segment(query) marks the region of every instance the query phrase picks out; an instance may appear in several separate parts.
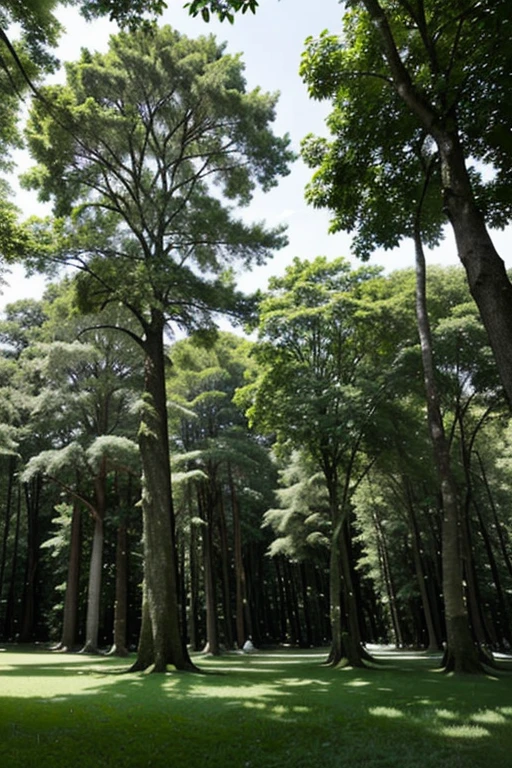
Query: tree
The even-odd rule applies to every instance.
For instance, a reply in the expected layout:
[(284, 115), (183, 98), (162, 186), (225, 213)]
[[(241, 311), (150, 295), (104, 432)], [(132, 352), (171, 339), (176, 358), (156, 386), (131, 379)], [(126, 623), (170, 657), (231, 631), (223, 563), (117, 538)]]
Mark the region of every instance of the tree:
[[(510, 6), (507, 0), (479, 2), (464, 0), (455, 7), (444, 5), (436, 0), (422, 0), (412, 3), (407, 0), (351, 0), (343, 36), (331, 36), (328, 44), (326, 34), (309, 45), (308, 59), (315, 48), (318, 68), (317, 97), (326, 84), (335, 92), (342, 82), (368, 80), (386, 90), (392, 103), (398, 100), (403, 106), (405, 115), (413, 116), (418, 127), (433, 140), (439, 153), (441, 169), (441, 202), (454, 232), (460, 259), (466, 271), (469, 286), (487, 331), (508, 400), (512, 401), (512, 288), (502, 260), (496, 252), (487, 228), (488, 223), (501, 226), (511, 218), (511, 199), (507, 178), (510, 172), (510, 141), (512, 116), (507, 99), (511, 61), (509, 38)], [(246, 2), (198, 1), (190, 4), (192, 12), (211, 10), (223, 18), (230, 18), (232, 12), (245, 9)], [(473, 160), (483, 162), (492, 168), (493, 178), (483, 196), (468, 165)], [(372, 102), (362, 98), (356, 103), (365, 113)], [(394, 162), (402, 156), (396, 150)]]
[(362, 329), (360, 318), (371, 314), (371, 308), (361, 300), (362, 286), (379, 272), (371, 269), (352, 270), (343, 258), (330, 262), (320, 256), (313, 262), (303, 262), (296, 258), (283, 277), (271, 279), (269, 294), (261, 301), (259, 327), (260, 341), (255, 351), (262, 370), (255, 382), (246, 388), (249, 420), (268, 433), (274, 433), (280, 446), (306, 450), (323, 476), (327, 487), (331, 528), (330, 561), (330, 593), (332, 644), (330, 662), (337, 665), (344, 658), (354, 665), (362, 665), (364, 655), (353, 581), (348, 522), (353, 492), (372, 464), (372, 458), (364, 453), (365, 442), (371, 431), (375, 450), (379, 440), (377, 407), (383, 396), (386, 373), (386, 358), (381, 355), (379, 371), (373, 360), (379, 357), (378, 344), (367, 345), (372, 333)]
[(166, 27), (150, 34), (124, 32), (112, 39), (106, 55), (83, 53), (79, 62), (68, 66), (68, 85), (44, 90), (53, 107), (49, 112), (43, 102), (35, 102), (28, 128), (29, 147), (39, 163), (29, 181), (40, 189), (41, 197), (54, 199), (56, 212), (64, 217), (55, 221), (53, 231), (39, 224), (47, 255), (80, 268), (77, 290), (80, 306), (89, 309), (120, 301), (135, 317), (141, 332), (123, 328), (142, 349), (145, 361), (145, 378), (139, 437), (144, 479), (143, 505), (146, 603), (137, 665), (163, 671), (169, 662), (180, 668), (190, 667), (179, 628), (176, 549), (172, 506), (165, 373), (164, 331), (168, 323), (189, 330), (212, 331), (215, 312), (242, 312), (247, 302), (236, 292), (232, 263), (262, 262), (286, 242), (281, 229), (269, 230), (262, 224), (249, 225), (236, 218), (228, 200), (247, 205), (255, 187), (272, 188), (292, 158), (287, 139), (274, 136), (269, 127), (274, 118), (275, 95), (246, 91), (239, 56), (227, 56), (212, 37), (192, 41)]

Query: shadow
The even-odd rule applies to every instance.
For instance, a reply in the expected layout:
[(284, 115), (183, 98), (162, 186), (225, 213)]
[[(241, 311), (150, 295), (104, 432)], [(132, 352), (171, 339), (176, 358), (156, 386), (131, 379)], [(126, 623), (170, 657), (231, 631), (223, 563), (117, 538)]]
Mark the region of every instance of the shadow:
[[(125, 674), (126, 660), (66, 655), (5, 653), (0, 655), (0, 765), (5, 768), (113, 768), (175, 767), (184, 768), (335, 768), (419, 768), (488, 768), (489, 762), (500, 768), (512, 767), (512, 680), (487, 676), (456, 678), (445, 675), (435, 668), (437, 659), (427, 654), (382, 654), (382, 668), (365, 671), (346, 668), (335, 670), (322, 666), (326, 651), (287, 650), (195, 658), (206, 675), (175, 672), (163, 675), (137, 673)], [(503, 659), (504, 666), (512, 668), (512, 659)]]

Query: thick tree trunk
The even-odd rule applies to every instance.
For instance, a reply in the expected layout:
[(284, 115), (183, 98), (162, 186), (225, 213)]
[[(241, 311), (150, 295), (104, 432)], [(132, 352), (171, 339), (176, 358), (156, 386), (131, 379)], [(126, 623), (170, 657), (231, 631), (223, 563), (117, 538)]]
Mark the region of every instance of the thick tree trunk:
[[(143, 405), (139, 430), (139, 442), (143, 472), (142, 495), (145, 601), (147, 614), (143, 614), (150, 623), (151, 632), (141, 633), (136, 669), (143, 661), (145, 665), (150, 657), (154, 672), (165, 672), (168, 664), (182, 670), (194, 668), (191, 662), (182, 639), (179, 622), (178, 587), (178, 570), (171, 488), (163, 339), (164, 322), (160, 312), (153, 310), (153, 323), (145, 327), (145, 375)], [(152, 647), (148, 648), (149, 636)]]
[(76, 501), (73, 506), (71, 525), (70, 547), (68, 565), (68, 570), (64, 603), (62, 636), (56, 650), (68, 651), (72, 651), (75, 645), (76, 639), (80, 567), (81, 551), (81, 517), (79, 505)]
[(442, 117), (413, 81), (400, 54), (385, 11), (378, 0), (362, 0), (378, 32), (384, 55), (388, 63), (394, 85), (401, 99), (417, 117), (427, 132), (436, 142), (441, 160), (444, 205), (454, 233), (459, 257), (466, 271), (469, 287), (477, 305), (484, 325), (487, 331), (498, 369), (508, 400), (512, 405), (512, 286), (508, 278), (503, 260), (497, 254), (480, 211), (476, 205), (455, 118), (452, 113)]
[(498, 254), (488, 232), (484, 219), (475, 202), (462, 148), (455, 131), (451, 133), (447, 131), (436, 138), (441, 158), (445, 209), (448, 215), (455, 237), (459, 257), (465, 269), (471, 293), (477, 305), (494, 354), (501, 380), (510, 405), (512, 402), (512, 287), (503, 261)]

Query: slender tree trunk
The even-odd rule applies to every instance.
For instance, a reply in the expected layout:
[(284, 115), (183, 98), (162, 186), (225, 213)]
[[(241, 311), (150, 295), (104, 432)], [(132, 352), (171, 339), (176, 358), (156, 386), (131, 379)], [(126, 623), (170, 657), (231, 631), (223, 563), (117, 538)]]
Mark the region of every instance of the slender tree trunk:
[(430, 597), (426, 584), (427, 576), (423, 564), (421, 553), (421, 544), (417, 521), (413, 503), (413, 498), (410, 481), (405, 478), (405, 484), (406, 504), (412, 541), (413, 558), (414, 562), (416, 575), (418, 583), (427, 632), (428, 640), (428, 650), (431, 652), (438, 651), (441, 645), (441, 638), (436, 631)]
[(15, 534), (14, 539), (9, 588), (6, 601), (6, 608), (4, 620), (4, 636), (8, 639), (14, 639), (16, 635), (16, 613), (15, 609), (16, 601), (16, 581), (19, 552), (19, 547), (21, 520), (21, 488), (18, 483), (17, 488), (16, 517)]
[(383, 576), (387, 594), (391, 620), (393, 631), (395, 638), (395, 644), (398, 648), (403, 647), (403, 640), (398, 612), (396, 596), (390, 567), (386, 541), (380, 520), (378, 514), (377, 510), (374, 506), (372, 513), (372, 518), (375, 528), (377, 536), (377, 548), (380, 564), (382, 576)]
[[(161, 313), (153, 309), (153, 322), (145, 327), (145, 373), (143, 405), (139, 430), (139, 443), (143, 470), (142, 489), (144, 571), (145, 597), (143, 612), (143, 629), (139, 643), (138, 657), (133, 669), (152, 665), (154, 672), (165, 672), (168, 664), (182, 670), (194, 668), (185, 647), (179, 626), (178, 581), (178, 570), (171, 488), (163, 338), (164, 322)], [(144, 616), (149, 621), (150, 631), (144, 623)]]
[(440, 481), (443, 504), (442, 546), (443, 590), (447, 636), (447, 645), (444, 662), (446, 669), (458, 672), (478, 672), (482, 670), (477, 651), (474, 644), (464, 597), (460, 534), (460, 519), (456, 488), (451, 468), (448, 442), (445, 435), (435, 380), (430, 326), (427, 309), (426, 290), (426, 269), (419, 225), (420, 206), (415, 224), (416, 282), (416, 310), (426, 392), (428, 421), (434, 455)]
[(496, 595), (499, 608), (501, 638), (499, 638), (500, 643), (504, 638), (510, 647), (512, 644), (512, 614), (508, 596), (506, 592), (503, 588), (501, 577), (494, 553), (490, 537), (480, 509), (475, 499), (471, 499), (477, 515), (480, 531), (485, 547), (496, 591)]
[(222, 578), (222, 585), (224, 624), (224, 641), (226, 648), (232, 649), (233, 645), (232, 613), (231, 604), (231, 595), (229, 571), (230, 571), (230, 558), (225, 514), (222, 494), (220, 491), (219, 496), (218, 514), (221, 554)]
[(205, 511), (206, 520), (206, 524), (203, 528), (204, 587), (205, 591), (206, 615), (206, 642), (205, 651), (215, 656), (220, 654), (218, 632), (217, 611), (214, 568), (213, 539), (213, 512), (208, 508), (210, 500), (206, 497), (205, 501), (207, 508)]
[(198, 560), (199, 556), (198, 554), (200, 546), (197, 530), (197, 525), (193, 524), (191, 526), (189, 552), (189, 633), (191, 648), (195, 651), (199, 651), (200, 647), (199, 628), (199, 584), (200, 580), (199, 571), (200, 569)]
[(79, 503), (75, 501), (72, 512), (70, 546), (68, 564), (68, 571), (64, 603), (62, 636), (57, 650), (69, 651), (73, 650), (76, 640), (80, 567), (81, 553), (81, 516)]
[(233, 523), (233, 541), (235, 574), (236, 628), (237, 645), (241, 649), (249, 633), (246, 631), (245, 620), (245, 610), (247, 605), (246, 584), (245, 570), (243, 561), (242, 538), (239, 506), (232, 473), (231, 467), (229, 467), (229, 478)]
[(23, 607), (20, 634), (19, 638), (20, 642), (32, 642), (36, 637), (36, 612), (38, 603), (37, 596), (37, 588), (38, 582), (37, 577), (39, 562), (39, 512), (42, 477), (38, 475), (28, 483), (24, 483), (27, 517), (27, 558), (23, 602)]
[(14, 474), (16, 466), (16, 456), (9, 456), (8, 463), (8, 473), (6, 499), (4, 518), (4, 525), (0, 558), (0, 599), (3, 594), (4, 579), (7, 556), (7, 546), (9, 538), (11, 514), (12, 514), (12, 494), (14, 482)]
[(114, 626), (113, 645), (109, 653), (121, 657), (125, 657), (129, 654), (126, 646), (127, 626), (127, 618), (128, 596), (127, 586), (128, 580), (128, 535), (126, 523), (121, 522), (118, 527), (117, 531), (116, 548), (116, 568), (115, 591)]
[(503, 525), (498, 516), (491, 489), (487, 477), (483, 462), (479, 453), (477, 452), (477, 456), (481, 472), (482, 479), (486, 492), (495, 528), (500, 545), (500, 555), (507, 568), (509, 575), (512, 576), (512, 562), (503, 531)]

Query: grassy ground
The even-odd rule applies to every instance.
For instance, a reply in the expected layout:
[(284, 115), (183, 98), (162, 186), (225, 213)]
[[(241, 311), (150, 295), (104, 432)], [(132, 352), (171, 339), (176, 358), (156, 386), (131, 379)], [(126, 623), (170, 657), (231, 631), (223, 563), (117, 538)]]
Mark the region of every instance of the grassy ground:
[(510, 673), (496, 677), (454, 678), (436, 671), (433, 660), (419, 654), (387, 654), (378, 670), (333, 670), (320, 665), (326, 655), (318, 652), (280, 651), (260, 653), (249, 656), (231, 654), (219, 659), (197, 659), (208, 675), (172, 674), (164, 675), (119, 674), (127, 665), (117, 659), (6, 650), (0, 651), (0, 767), (8, 768), (204, 768), (420, 768), (512, 768), (512, 662), (508, 661)]

